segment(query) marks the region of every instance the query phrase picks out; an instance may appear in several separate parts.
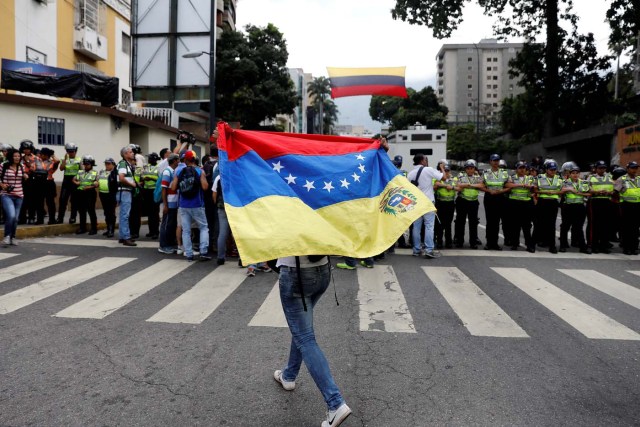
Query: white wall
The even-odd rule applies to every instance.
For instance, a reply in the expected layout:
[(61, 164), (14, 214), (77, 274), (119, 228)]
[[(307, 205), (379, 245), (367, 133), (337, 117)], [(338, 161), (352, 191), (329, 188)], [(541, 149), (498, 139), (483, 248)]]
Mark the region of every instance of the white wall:
[[(131, 55), (127, 55), (123, 52), (122, 33), (124, 33), (131, 36), (130, 26), (126, 21), (116, 18), (115, 21), (115, 75), (119, 80), (119, 84), (120, 90), (128, 90), (131, 94), (132, 90), (130, 85)], [(131, 46), (129, 51), (133, 50)], [(118, 95), (121, 97), (121, 91)]]
[(27, 46), (47, 55), (46, 65), (51, 66), (57, 66), (57, 19), (56, 3), (46, 5), (33, 1), (15, 0), (15, 42), (16, 56), (15, 60), (27, 62), (26, 53)]
[[(49, 108), (0, 103), (0, 129), (4, 130), (0, 138), (0, 142), (11, 144), (17, 149), (21, 140), (26, 139), (32, 140), (37, 148), (45, 147), (38, 144), (38, 116), (65, 119), (65, 142), (73, 142), (79, 146), (78, 153), (81, 156), (89, 154), (95, 158), (99, 168), (106, 157), (112, 157), (117, 161), (120, 157), (120, 149), (131, 143), (136, 143), (140, 145), (145, 156), (152, 151), (158, 152), (165, 147), (170, 148), (170, 140), (175, 138), (175, 133), (168, 131), (135, 126), (131, 130), (128, 122), (123, 122), (120, 128), (116, 129), (115, 123), (110, 116), (85, 112), (69, 111)], [(65, 154), (64, 146), (47, 146), (55, 151), (56, 155), (60, 158)], [(62, 181), (62, 172), (56, 172), (56, 181)], [(201, 144), (201, 153), (206, 153), (205, 146)]]

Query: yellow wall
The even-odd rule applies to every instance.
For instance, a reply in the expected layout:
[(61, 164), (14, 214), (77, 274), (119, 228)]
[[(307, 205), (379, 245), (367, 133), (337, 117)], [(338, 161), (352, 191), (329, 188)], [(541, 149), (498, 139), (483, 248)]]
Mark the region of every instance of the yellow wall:
[[(116, 37), (121, 37), (121, 34), (116, 34), (115, 18), (126, 20), (109, 7), (105, 7), (107, 12), (105, 33), (104, 35), (108, 41), (108, 57), (106, 61), (96, 61), (81, 54), (76, 53), (73, 48), (74, 8), (74, 0), (57, 0), (58, 10), (57, 18), (58, 30), (58, 39), (57, 43), (59, 55), (58, 56), (58, 68), (75, 69), (75, 64), (79, 62), (88, 64), (100, 70), (109, 76), (114, 76), (116, 71)], [(8, 1), (10, 0), (0, 0), (0, 4)]]
[(15, 45), (15, 0), (0, 0), (0, 58), (14, 59), (16, 58)]

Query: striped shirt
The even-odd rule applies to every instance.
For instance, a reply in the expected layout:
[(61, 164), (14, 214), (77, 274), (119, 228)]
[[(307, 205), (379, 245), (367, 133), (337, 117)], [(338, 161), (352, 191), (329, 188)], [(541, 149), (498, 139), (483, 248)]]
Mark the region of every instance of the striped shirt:
[(5, 195), (13, 196), (17, 197), (22, 198), (24, 197), (23, 188), (23, 176), (25, 171), (21, 164), (16, 170), (15, 170), (8, 166), (6, 172), (2, 169), (6, 166), (4, 164), (0, 166), (0, 178), (4, 174), (4, 178), (2, 179), (2, 183), (11, 185), (14, 187), (12, 191), (8, 192), (4, 190), (1, 191), (0, 194)]
[(161, 186), (167, 189), (167, 198), (168, 208), (178, 208), (178, 197), (177, 190), (172, 190), (170, 187), (172, 179), (173, 181), (174, 170), (168, 165), (164, 170), (162, 174)]

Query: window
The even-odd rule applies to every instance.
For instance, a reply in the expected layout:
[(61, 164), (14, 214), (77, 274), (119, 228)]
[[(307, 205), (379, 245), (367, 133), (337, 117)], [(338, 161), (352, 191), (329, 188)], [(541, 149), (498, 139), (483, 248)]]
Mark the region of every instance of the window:
[(491, 62), (491, 58), (487, 57), (487, 62)]
[(474, 68), (472, 66), (468, 66), (468, 71), (470, 71)]
[(37, 50), (27, 46), (26, 49), (26, 62), (31, 63), (46, 65), (47, 63), (47, 55)]
[(486, 96), (487, 100), (490, 100), (492, 96), (491, 94), (487, 94), (487, 98)]
[(494, 93), (493, 96), (493, 98), (497, 98), (498, 96), (498, 95)]
[(52, 145), (63, 146), (65, 143), (65, 120), (63, 119), (44, 117), (38, 116), (38, 143), (41, 145)]
[(498, 85), (493, 85), (493, 89), (498, 89)]
[(491, 71), (491, 67), (487, 67), (487, 71)]
[(468, 107), (472, 107), (472, 103), (470, 101), (467, 105)]
[(498, 58), (496, 57), (494, 57), (493, 60), (493, 62), (498, 62)]
[(468, 57), (468, 62), (472, 62), (472, 57)]
[(498, 69), (497, 65), (496, 67), (495, 65), (493, 68), (493, 71), (497, 71)]
[(131, 53), (131, 36), (123, 32), (122, 35), (122, 52), (126, 54), (126, 55), (130, 55)]
[(472, 84), (468, 84), (468, 90), (470, 90), (474, 87), (473, 86)]
[(491, 89), (491, 85), (487, 85), (487, 89)]
[(419, 149), (411, 149), (410, 151), (410, 155), (420, 154), (429, 155), (433, 155), (433, 150), (431, 149), (426, 149), (423, 148)]
[(498, 107), (498, 103), (493, 103), (492, 106), (494, 107)]
[(468, 80), (471, 80), (472, 79), (472, 75), (468, 75)]
[(491, 76), (487, 76), (487, 80), (491, 80)]
[(493, 80), (498, 80), (498, 76), (493, 76)]
[(471, 98), (472, 96), (471, 92), (470, 94), (469, 92), (467, 95), (468, 98)]
[(434, 136), (430, 133), (426, 134), (413, 134), (411, 138), (412, 141), (432, 141), (432, 137)]

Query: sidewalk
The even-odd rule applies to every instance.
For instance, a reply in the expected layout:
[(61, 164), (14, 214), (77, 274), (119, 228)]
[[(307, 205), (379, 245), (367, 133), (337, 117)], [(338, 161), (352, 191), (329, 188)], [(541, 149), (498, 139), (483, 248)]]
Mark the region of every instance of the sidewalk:
[[(74, 234), (79, 226), (77, 219), (75, 224), (69, 224), (68, 222), (70, 214), (68, 210), (65, 217), (65, 222), (62, 224), (46, 225), (47, 219), (45, 219), (45, 224), (39, 225), (29, 225), (31, 224), (18, 225), (16, 236), (17, 239), (33, 238), (69, 234)], [(106, 229), (106, 224), (104, 221), (104, 212), (101, 208), (96, 210), (97, 220), (97, 227), (98, 231)], [(0, 238), (4, 238), (4, 226), (0, 224)], [(147, 217), (143, 217), (140, 224), (147, 225)], [(118, 227), (118, 219), (116, 215), (116, 230)], [(87, 217), (87, 221), (89, 225), (89, 220)]]

